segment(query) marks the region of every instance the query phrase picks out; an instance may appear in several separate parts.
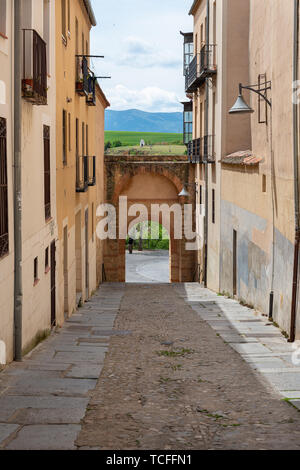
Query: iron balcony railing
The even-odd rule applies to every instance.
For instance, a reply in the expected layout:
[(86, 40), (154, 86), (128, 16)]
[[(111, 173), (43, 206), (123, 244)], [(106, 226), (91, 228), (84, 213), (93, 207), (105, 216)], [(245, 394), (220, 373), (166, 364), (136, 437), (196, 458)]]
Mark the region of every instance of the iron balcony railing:
[(215, 163), (215, 135), (209, 135), (201, 138), (195, 139), (188, 143), (188, 155), (190, 163)]
[(92, 157), (87, 157), (88, 159), (88, 186), (95, 186), (96, 184), (96, 156), (90, 156)]
[(94, 75), (94, 74), (91, 73), (89, 76), (88, 81), (88, 92), (86, 98), (86, 102), (88, 106), (96, 106), (96, 79)]
[(185, 89), (186, 93), (192, 93), (196, 91), (204, 82), (206, 78), (216, 74), (217, 70), (216, 59), (216, 45), (204, 45), (202, 48), (200, 53), (196, 54), (190, 64), (186, 69), (185, 82)]
[(86, 192), (88, 189), (89, 184), (88, 171), (88, 157), (86, 156), (79, 156), (77, 157), (76, 168), (76, 192), (80, 193), (82, 192)]
[(47, 105), (47, 58), (46, 43), (35, 30), (29, 29), (23, 29), (23, 67), (22, 90), (22, 94), (23, 98), (35, 105)]
[(96, 106), (96, 80), (95, 75), (89, 68), (88, 64), (88, 60), (86, 56), (76, 56), (76, 92), (81, 96), (86, 96), (86, 103), (90, 106)]
[(89, 75), (88, 61), (86, 57), (84, 56), (76, 56), (76, 92), (81, 96), (87, 96), (89, 87), (88, 81)]

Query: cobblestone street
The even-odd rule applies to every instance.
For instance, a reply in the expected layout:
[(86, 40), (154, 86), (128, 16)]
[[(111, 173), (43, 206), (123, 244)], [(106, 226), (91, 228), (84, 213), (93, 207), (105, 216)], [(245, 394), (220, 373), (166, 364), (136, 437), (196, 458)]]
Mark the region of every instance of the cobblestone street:
[(300, 370), (291, 363), (292, 347), (274, 326), (268, 324), (265, 318), (231, 300), (218, 296), (196, 284), (176, 285), (104, 284), (92, 299), (69, 320), (60, 332), (54, 333), (20, 364), (13, 364), (0, 374), (0, 448), (5, 449), (232, 449), (300, 449), (300, 415), (298, 410), (300, 395)]

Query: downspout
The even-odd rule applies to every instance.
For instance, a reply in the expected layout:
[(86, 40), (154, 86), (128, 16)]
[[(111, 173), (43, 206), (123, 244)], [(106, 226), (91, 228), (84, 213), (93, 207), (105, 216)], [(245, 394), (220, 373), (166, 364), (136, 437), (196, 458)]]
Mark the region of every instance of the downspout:
[[(298, 137), (298, 103), (293, 101), (293, 145), (294, 167), (294, 188), (295, 210), (295, 234), (294, 257), (293, 279), (292, 294), (291, 316), (289, 342), (294, 342), (296, 335), (296, 318), (298, 286), (298, 276), (299, 254), (300, 231), (299, 210), (299, 180), (298, 169), (299, 171), (298, 163), (299, 151), (298, 144), (299, 146)], [(296, 86), (298, 79), (299, 38), (299, 0), (294, 0), (294, 40), (293, 63), (293, 81)]]
[(21, 131), (22, 121), (21, 116), (22, 112), (21, 93), (21, 53), (22, 47), (21, 24), (21, 0), (14, 0), (14, 170), (14, 258), (15, 262), (14, 283), (14, 357), (15, 361), (22, 361), (22, 309), (23, 303), (22, 280), (22, 202), (21, 179)]
[[(207, 289), (208, 261), (208, 223), (209, 205), (208, 196), (209, 198), (208, 183), (209, 180), (208, 175), (208, 170), (209, 166), (206, 158), (205, 169), (205, 212), (204, 235), (204, 285)], [(209, 78), (206, 78), (205, 89), (206, 100), (205, 113), (205, 133), (204, 131), (205, 136), (208, 136), (209, 128)], [(206, 44), (207, 48), (209, 47), (210, 35), (210, 0), (207, 0), (207, 13), (206, 36)]]

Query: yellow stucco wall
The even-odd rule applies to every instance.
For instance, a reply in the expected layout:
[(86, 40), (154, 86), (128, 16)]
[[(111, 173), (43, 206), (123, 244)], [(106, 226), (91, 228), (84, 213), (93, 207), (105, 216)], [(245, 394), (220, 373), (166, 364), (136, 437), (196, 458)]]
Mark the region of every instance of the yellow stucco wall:
[[(74, 312), (79, 296), (84, 301), (96, 289), (96, 239), (95, 235), (97, 202), (99, 198), (98, 194), (101, 177), (97, 171), (103, 157), (102, 139), (96, 139), (96, 107), (91, 107), (86, 104), (85, 97), (80, 97), (75, 91), (76, 67), (76, 30), (75, 23), (77, 17), (78, 23), (78, 54), (89, 54), (90, 34), (91, 25), (83, 0), (73, 0), (70, 4), (70, 26), (65, 42), (62, 38), (62, 27), (61, 0), (56, 0), (56, 30), (57, 98), (56, 117), (57, 139), (56, 143), (57, 159), (57, 203), (58, 237), (57, 265), (58, 275), (58, 309), (57, 316), (58, 322), (62, 323), (66, 316), (70, 316)], [(82, 123), (88, 126), (89, 135), (88, 156), (96, 155), (97, 186), (91, 187), (84, 193), (76, 193), (75, 187), (76, 179), (76, 143), (75, 136), (76, 117), (79, 121), (79, 155), (82, 156)], [(62, 120), (63, 110), (66, 110), (68, 127), (67, 137), (67, 165), (63, 164)], [(86, 276), (85, 213), (88, 209), (88, 264), (89, 284), (88, 291), (86, 291)], [(64, 253), (67, 249), (64, 245), (64, 230), (66, 226), (68, 231), (67, 256), (67, 263), (68, 273), (64, 277)], [(64, 300), (66, 290), (63, 288), (67, 284), (68, 298), (67, 305)], [(71, 149), (69, 149), (69, 132), (71, 132)], [(82, 35), (84, 35), (84, 51), (82, 47)], [(97, 106), (104, 106), (97, 99)], [(75, 227), (75, 220), (80, 226)], [(105, 125), (103, 118), (101, 126)], [(103, 127), (98, 130), (103, 133)], [(88, 51), (86, 45), (88, 41)]]

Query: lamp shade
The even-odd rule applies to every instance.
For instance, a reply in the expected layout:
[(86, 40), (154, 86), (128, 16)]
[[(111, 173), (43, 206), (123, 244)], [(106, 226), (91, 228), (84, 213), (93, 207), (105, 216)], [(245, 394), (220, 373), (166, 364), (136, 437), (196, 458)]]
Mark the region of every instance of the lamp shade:
[(245, 101), (242, 95), (240, 94), (238, 97), (236, 102), (232, 108), (230, 109), (229, 114), (246, 114), (253, 113), (254, 111)]
[(178, 196), (181, 197), (189, 197), (190, 195), (185, 186), (184, 186), (182, 190), (179, 194)]

